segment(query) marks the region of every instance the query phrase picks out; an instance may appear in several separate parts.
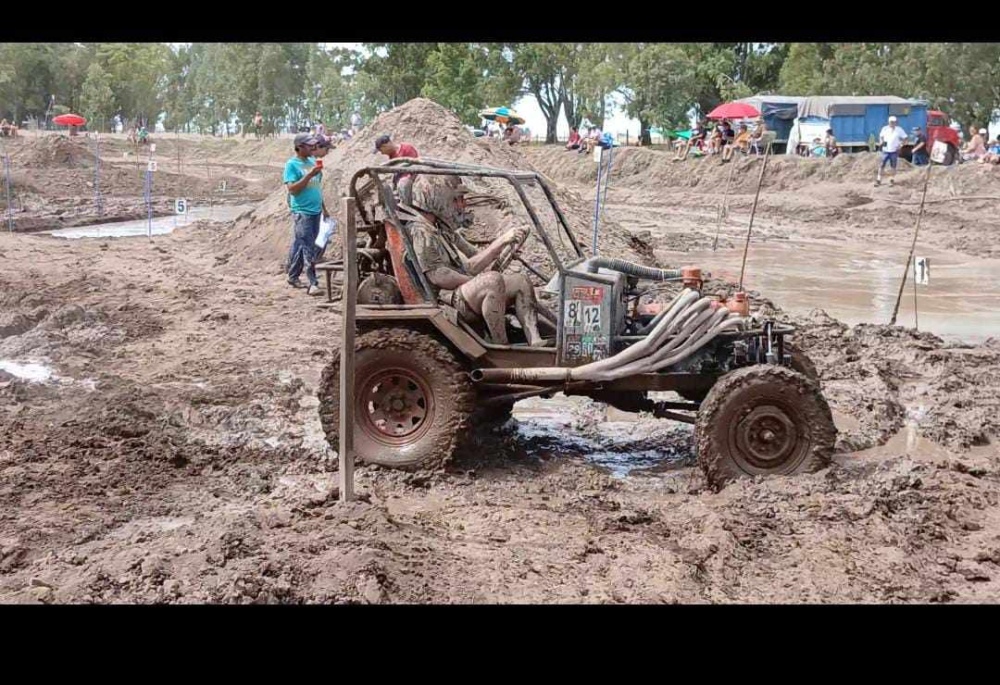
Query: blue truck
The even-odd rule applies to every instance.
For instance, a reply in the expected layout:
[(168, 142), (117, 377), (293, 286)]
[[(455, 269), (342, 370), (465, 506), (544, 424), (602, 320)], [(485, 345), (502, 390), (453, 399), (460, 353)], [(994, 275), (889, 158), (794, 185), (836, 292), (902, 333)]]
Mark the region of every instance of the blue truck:
[[(752, 105), (760, 111), (769, 130), (775, 131), (774, 152), (796, 154), (801, 147), (810, 145), (815, 138), (825, 139), (826, 129), (832, 129), (841, 149), (845, 151), (867, 150), (872, 139), (877, 142), (879, 133), (890, 115), (895, 115), (900, 126), (909, 134), (915, 126), (921, 126), (929, 135), (931, 144), (940, 137), (953, 148), (952, 155), (957, 155), (958, 140), (945, 126), (935, 126), (934, 117), (929, 118), (928, 103), (895, 96), (790, 96), (761, 94), (739, 100)], [(902, 150), (903, 157), (908, 159), (909, 145)], [(945, 117), (941, 112), (935, 114)]]
[(772, 149), (777, 153), (785, 151), (793, 124), (798, 115), (799, 105), (808, 98), (800, 96), (762, 95), (757, 95), (737, 100), (751, 105), (760, 111), (768, 130), (775, 132), (775, 136)]
[(886, 125), (890, 116), (896, 116), (898, 125), (909, 135), (915, 125), (927, 131), (928, 109), (927, 103), (894, 96), (817, 96), (805, 98), (798, 104), (798, 115), (794, 120), (788, 135), (787, 154), (795, 154), (799, 146), (808, 145), (816, 138), (823, 139), (827, 129), (832, 129), (839, 146), (844, 151), (868, 150), (871, 142), (877, 142), (882, 127)]

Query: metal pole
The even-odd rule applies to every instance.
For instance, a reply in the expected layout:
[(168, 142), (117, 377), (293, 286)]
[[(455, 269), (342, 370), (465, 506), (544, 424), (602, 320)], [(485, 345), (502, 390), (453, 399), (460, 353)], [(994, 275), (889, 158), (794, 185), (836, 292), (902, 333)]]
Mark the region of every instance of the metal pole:
[[(182, 175), (182, 171), (183, 167), (182, 163), (181, 144), (179, 134), (179, 129), (175, 128), (175, 143), (177, 155), (177, 170), (179, 183), (181, 187), (181, 195), (186, 201), (188, 198), (188, 184), (186, 179)], [(185, 206), (184, 222), (186, 225), (189, 207)], [(177, 214), (175, 210), (175, 228), (177, 224)]]
[(100, 133), (95, 134), (95, 179), (94, 183), (95, 191), (95, 206), (99, 217), (103, 217), (103, 201), (100, 190), (100, 169), (101, 165), (100, 150)]
[(211, 165), (207, 158), (206, 161), (206, 169), (208, 178), (209, 198), (209, 214), (208, 216), (211, 220), (213, 209), (213, 199), (214, 187), (212, 184)]
[(765, 150), (764, 159), (759, 177), (754, 199), (748, 224), (748, 230), (742, 262), (738, 290), (742, 292), (745, 269), (753, 222), (762, 185), (762, 181), (771, 152), (771, 146), (769, 143)]
[(147, 207), (147, 234), (149, 239), (151, 240), (152, 234), (152, 206), (151, 202), (152, 182), (152, 172), (148, 167), (145, 174), (144, 189), (144, 196)]
[(913, 239), (905, 265), (903, 274), (892, 315), (890, 320), (889, 325), (895, 325), (900, 304), (916, 244), (925, 203), (928, 188), (931, 169), (932, 164), (928, 163), (925, 178), (921, 201), (918, 212)]
[(733, 175), (736, 168), (736, 161), (731, 161), (730, 175), (728, 175), (727, 182), (723, 198), (719, 206), (717, 216), (717, 228), (713, 243), (713, 252), (717, 251), (717, 246), (723, 219), (727, 212), (727, 203)]
[[(594, 224), (593, 228), (592, 249), (592, 254), (596, 256), (598, 253), (598, 215), (600, 204), (601, 171), (602, 171), (601, 163), (599, 160), (598, 164), (597, 185), (597, 189), (595, 197)], [(601, 150), (600, 154), (603, 159), (603, 148), (598, 148)]]
[(354, 422), (355, 328), (355, 316), (358, 278), (355, 215), (355, 199), (346, 196), (342, 201), (345, 223), (343, 232), (344, 284), (342, 299), (342, 338), (340, 360), (339, 474), (339, 485), (340, 501), (352, 501), (354, 497)]
[(604, 190), (601, 202), (601, 209), (598, 224), (603, 218), (603, 214), (605, 213), (607, 204), (607, 193), (611, 175), (611, 170), (613, 159), (613, 155), (614, 145), (609, 150), (609, 159), (605, 175)]
[(135, 162), (136, 172), (139, 173), (140, 169), (140, 162), (138, 138), (138, 124), (134, 124), (135, 132), (134, 139), (132, 142), (133, 151), (135, 156)]
[(914, 313), (915, 321), (915, 330), (919, 330), (918, 314), (917, 291), (917, 282), (916, 277), (914, 277), (913, 284)]
[(9, 156), (6, 154), (3, 155), (3, 161), (5, 176), (5, 181), (6, 199), (8, 219), (8, 229), (11, 234), (13, 231), (13, 214), (11, 200), (11, 192), (10, 169)]

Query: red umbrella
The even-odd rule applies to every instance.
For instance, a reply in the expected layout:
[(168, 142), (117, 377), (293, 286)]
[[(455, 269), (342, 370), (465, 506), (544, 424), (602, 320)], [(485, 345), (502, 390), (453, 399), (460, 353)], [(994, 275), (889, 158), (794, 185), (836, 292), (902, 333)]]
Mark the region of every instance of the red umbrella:
[(81, 126), (86, 124), (86, 119), (79, 115), (70, 113), (57, 116), (52, 119), (52, 122), (57, 125), (76, 126)]
[(752, 118), (759, 117), (761, 113), (758, 109), (749, 104), (741, 102), (732, 102), (719, 105), (706, 116), (710, 119), (731, 119)]

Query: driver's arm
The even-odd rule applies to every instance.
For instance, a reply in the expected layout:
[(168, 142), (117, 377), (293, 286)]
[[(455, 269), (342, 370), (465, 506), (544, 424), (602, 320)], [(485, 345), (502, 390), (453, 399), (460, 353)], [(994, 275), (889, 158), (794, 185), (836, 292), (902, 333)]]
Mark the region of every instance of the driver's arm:
[(452, 234), (455, 246), (467, 257), (471, 258), (475, 256), (477, 252), (477, 247), (468, 241), (460, 231), (456, 230), (452, 232)]
[(474, 276), (488, 268), (500, 255), (505, 247), (509, 244), (516, 243), (524, 233), (524, 229), (516, 228), (508, 231), (496, 239), (480, 252), (469, 258), (464, 265), (467, 271)]
[(436, 267), (425, 272), (429, 282), (439, 288), (450, 290), (455, 290), (471, 280), (471, 277), (449, 268), (445, 267)]

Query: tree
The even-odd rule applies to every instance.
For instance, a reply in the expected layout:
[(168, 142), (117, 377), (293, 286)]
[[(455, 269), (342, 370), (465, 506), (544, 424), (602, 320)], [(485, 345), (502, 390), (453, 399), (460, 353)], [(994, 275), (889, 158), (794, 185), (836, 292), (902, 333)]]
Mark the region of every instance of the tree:
[(306, 71), (305, 96), (307, 105), (312, 117), (319, 121), (323, 121), (330, 130), (347, 128), (356, 98), (350, 77), (345, 75), (345, 71), (351, 67), (351, 56), (348, 51), (341, 49), (326, 50), (316, 45), (309, 57)]
[(111, 84), (111, 77), (96, 60), (90, 64), (84, 81), (81, 88), (80, 106), (83, 116), (91, 122), (110, 121), (115, 112), (115, 105), (114, 94)]
[(162, 111), (162, 101), (169, 80), (167, 76), (171, 52), (167, 45), (154, 43), (105, 43), (97, 45), (95, 58), (110, 76), (110, 83), (118, 109), (124, 123), (138, 117), (148, 120), (151, 125), (157, 121)]
[(440, 43), (427, 59), (427, 79), (421, 94), (454, 111), (464, 123), (472, 125), (480, 121), (479, 111), (487, 107), (509, 105), (521, 91), (521, 80), (514, 70), (512, 61), (505, 53), (501, 44), (461, 43)]
[(192, 64), (197, 59), (199, 47), (183, 45), (171, 51), (167, 77), (167, 84), (163, 97), (164, 125), (167, 130), (188, 129), (195, 115), (194, 96), (194, 86), (192, 76)]
[(620, 85), (619, 79), (620, 73), (613, 60), (614, 46), (610, 44), (592, 43), (575, 45), (573, 55), (574, 63), (566, 71), (561, 88), (564, 110), (569, 126), (578, 127), (585, 118), (602, 129), (609, 106), (609, 97)]
[[(192, 98), (192, 123), (200, 133), (208, 129), (213, 135), (223, 115), (222, 110), (226, 108), (225, 100), (228, 89), (224, 79), (226, 59), (224, 44), (204, 44), (192, 46), (192, 61), (190, 71), (188, 88)], [(251, 82), (256, 86), (256, 78)]]
[[(974, 124), (978, 127), (986, 127), (988, 123), (996, 120), (998, 115), (997, 109), (1000, 105), (1000, 43), (946, 43), (927, 45), (920, 55), (923, 68), (921, 79), (913, 84), (916, 95), (929, 101), (932, 106), (945, 110), (954, 118), (966, 125)], [(958, 78), (967, 74), (975, 75), (970, 78)]]
[(523, 93), (524, 81), (522, 74), (516, 69), (513, 52), (508, 45), (501, 43), (479, 43), (473, 45), (483, 70), (480, 77), (479, 90), (482, 94), (482, 104), (486, 107), (510, 105)]
[[(306, 117), (305, 107), (302, 95), (304, 91), (306, 64), (308, 57), (308, 46), (301, 44), (285, 44), (267, 43), (260, 46), (257, 65), (257, 99), (258, 107), (267, 121), (272, 122), (282, 118), (295, 129)], [(234, 105), (233, 112), (238, 108)]]
[(482, 70), (477, 60), (478, 54), (474, 47), (469, 44), (459, 43), (439, 43), (436, 49), (427, 56), (427, 80), (421, 89), (421, 94), (454, 111), (465, 124), (476, 124), (479, 120), (478, 111), (484, 107), (482, 94), (479, 90)]
[(545, 43), (525, 43), (512, 46), (515, 68), (525, 77), (525, 90), (534, 95), (546, 121), (546, 143), (556, 143), (558, 118), (563, 104), (565, 91), (564, 81), (568, 67), (572, 62), (575, 47), (571, 44)]
[(789, 44), (771, 43), (722, 43), (714, 44), (716, 48), (729, 56), (729, 65), (719, 85), (719, 91), (723, 101), (727, 101), (763, 92), (772, 92), (778, 88), (781, 69), (788, 56)]
[(363, 45), (368, 54), (359, 59), (357, 69), (358, 75), (357, 84), (364, 100), (369, 101), (376, 111), (393, 108), (419, 96), (427, 80), (427, 61), (431, 53), (437, 49), (437, 43), (367, 43)]
[(24, 116), (40, 117), (44, 115), (49, 105), (51, 95), (55, 94), (53, 72), (55, 49), (53, 44), (23, 43), (4, 45), (3, 60), (6, 66), (6, 87), (1, 91), (12, 120), (21, 121)]
[(92, 46), (75, 43), (53, 44), (52, 58), (53, 62), (52, 68), (55, 78), (55, 91), (57, 95), (57, 100), (67, 105), (69, 110), (77, 110), (81, 108), (82, 87), (87, 75), (89, 68), (95, 57), (95, 52)]
[(624, 97), (626, 113), (640, 121), (640, 136), (644, 144), (650, 143), (649, 128), (654, 125), (671, 127), (687, 120), (687, 114), (699, 92), (698, 66), (693, 62), (689, 53), (680, 45), (659, 43), (619, 44), (613, 58), (619, 70), (619, 93)]
[(825, 89), (824, 76), (824, 65), (826, 61), (832, 59), (835, 51), (833, 44), (825, 43), (797, 43), (789, 45), (788, 54), (780, 70), (779, 82), (782, 93), (790, 95), (812, 95), (822, 93)]
[(17, 75), (12, 56), (16, 45), (0, 43), (0, 118), (14, 119), (15, 124), (18, 120), (14, 112), (16, 80)]
[(780, 71), (787, 55), (788, 45), (763, 43), (691, 43), (682, 45), (688, 62), (693, 67), (695, 76), (694, 103), (700, 113), (705, 114), (721, 103), (750, 96), (756, 93), (772, 91), (777, 88)]
[[(848, 44), (794, 44), (789, 47), (788, 56), (781, 70), (780, 80), (785, 93), (799, 95), (893, 95), (926, 99), (932, 106), (943, 109), (960, 121), (983, 125), (992, 119), (1000, 99), (1000, 43), (938, 43), (932, 44), (852, 43)], [(958, 78), (967, 74), (975, 75), (969, 78)]]

